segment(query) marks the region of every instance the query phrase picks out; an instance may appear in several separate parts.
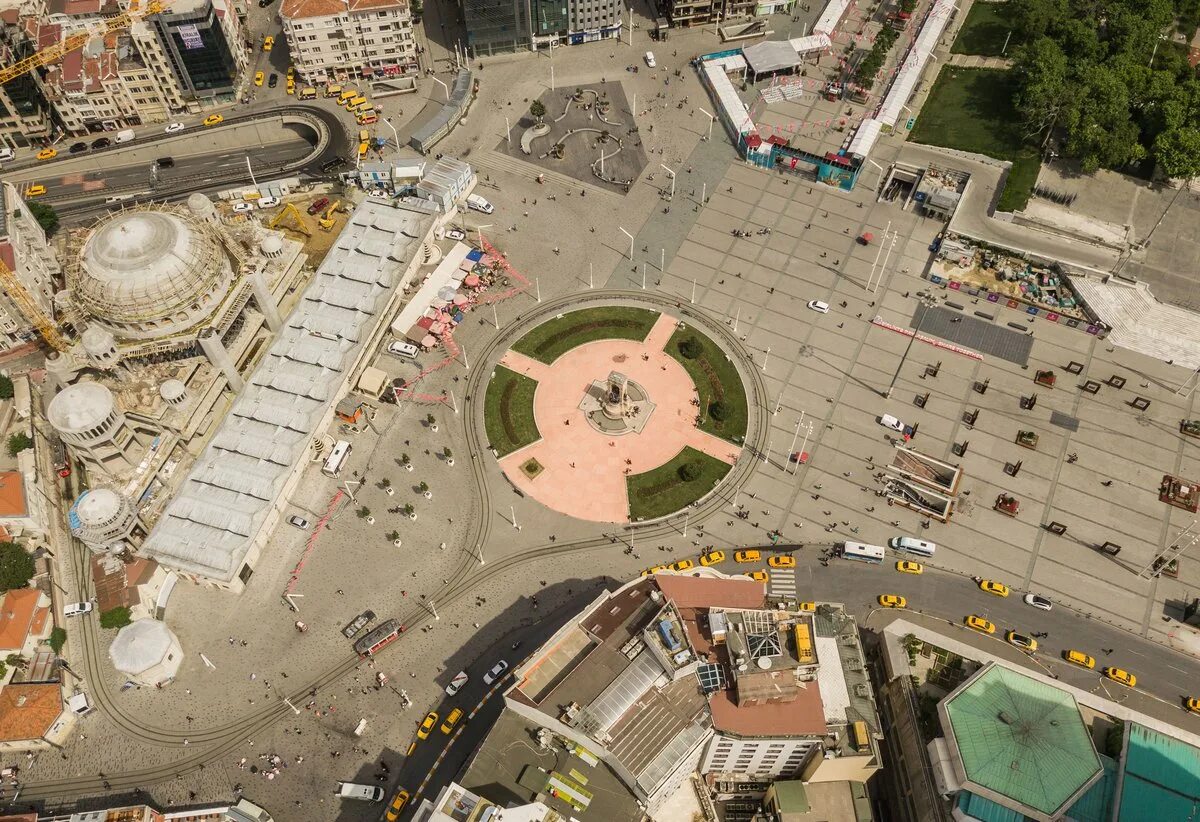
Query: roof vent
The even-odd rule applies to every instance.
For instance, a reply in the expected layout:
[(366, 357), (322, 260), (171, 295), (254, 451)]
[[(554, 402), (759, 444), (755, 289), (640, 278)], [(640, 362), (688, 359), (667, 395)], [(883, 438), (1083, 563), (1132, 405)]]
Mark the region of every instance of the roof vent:
[(23, 707), (27, 700), (27, 695), (23, 694), (18, 696), (17, 703), (17, 707)]
[(1021, 765), (1019, 760), (1013, 760), (1010, 765), (1010, 769), (1014, 771), (1021, 771)]
[(1005, 711), (1001, 711), (998, 716), (999, 720), (1004, 723), (1010, 725), (1014, 724), (1015, 720), (1012, 716)]

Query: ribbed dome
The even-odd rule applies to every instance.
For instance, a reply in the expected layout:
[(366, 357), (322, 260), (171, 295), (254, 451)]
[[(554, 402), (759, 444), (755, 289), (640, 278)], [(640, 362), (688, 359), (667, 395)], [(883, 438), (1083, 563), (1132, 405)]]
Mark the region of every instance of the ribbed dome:
[(121, 511), (122, 503), (121, 497), (115, 492), (107, 488), (99, 488), (91, 490), (81, 497), (76, 506), (76, 512), (81, 524), (85, 526), (100, 526), (111, 522)]
[(115, 401), (111, 391), (105, 386), (95, 382), (81, 382), (66, 387), (51, 400), (47, 410), (47, 416), (51, 424), (61, 433), (70, 433), (89, 430), (101, 424), (113, 413)]
[(167, 380), (160, 386), (159, 393), (161, 398), (168, 402), (174, 402), (183, 396), (186, 392), (186, 385), (182, 381), (173, 378)]
[(271, 256), (280, 253), (283, 248), (282, 242), (278, 236), (271, 234), (264, 237), (260, 244), (260, 249), (264, 255)]
[[(76, 299), (99, 321), (108, 324), (119, 334), (140, 338), (168, 335), (206, 318), (210, 301), (224, 296), (227, 268), (216, 238), (206, 226), (174, 212), (139, 210), (115, 214), (95, 227), (84, 245), (80, 258), (78, 281), (72, 284)], [(219, 279), (222, 287), (213, 288)]]

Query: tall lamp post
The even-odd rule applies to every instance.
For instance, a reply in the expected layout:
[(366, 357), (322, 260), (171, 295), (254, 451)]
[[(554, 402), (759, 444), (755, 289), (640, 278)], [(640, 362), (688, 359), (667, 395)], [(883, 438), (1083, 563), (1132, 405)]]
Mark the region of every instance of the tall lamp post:
[(932, 307), (929, 302), (923, 299), (920, 304), (921, 306), (921, 311), (917, 318), (913, 333), (909, 338), (903, 354), (889, 385), (883, 396), (890, 399), (902, 368), (913, 345), (920, 332), (921, 327), (929, 309)]

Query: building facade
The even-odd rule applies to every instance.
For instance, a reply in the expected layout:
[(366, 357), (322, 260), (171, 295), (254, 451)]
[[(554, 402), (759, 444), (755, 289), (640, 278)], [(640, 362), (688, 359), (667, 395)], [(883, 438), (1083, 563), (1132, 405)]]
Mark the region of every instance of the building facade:
[[(62, 272), (60, 263), (43, 230), (14, 186), (9, 183), (0, 183), (0, 261), (12, 271), (28, 296), (41, 312), (52, 317), (52, 299)], [(0, 289), (0, 352), (31, 341), (36, 335), (35, 326), (27, 311), (15, 300), (8, 288)]]
[(153, 29), (172, 76), (182, 92), (183, 97), (197, 100), (227, 97), (233, 94), (248, 60), (240, 20), (227, 0), (178, 0), (163, 11), (147, 18), (146, 22)]
[(284, 0), (279, 12), (293, 64), (307, 83), (340, 82), (355, 78), (389, 77), (418, 71), (418, 64), (411, 9), (406, 0)]
[(470, 55), (479, 56), (561, 45), (571, 45), (621, 37), (626, 9), (625, 0), (465, 0), (463, 5), (467, 35), (467, 47)]
[[(0, 86), (0, 147), (25, 147), (45, 140), (51, 135), (50, 108), (33, 73), (28, 73)], [(16, 7), (0, 11), (0, 65), (6, 65), (27, 57), (37, 50), (37, 22), (19, 18)]]

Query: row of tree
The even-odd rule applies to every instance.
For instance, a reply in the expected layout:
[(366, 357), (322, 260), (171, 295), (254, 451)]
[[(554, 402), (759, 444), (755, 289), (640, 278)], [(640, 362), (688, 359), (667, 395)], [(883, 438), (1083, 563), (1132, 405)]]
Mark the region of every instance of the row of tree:
[(1166, 177), (1185, 178), (1200, 175), (1200, 82), (1184, 47), (1169, 37), (1176, 27), (1188, 27), (1183, 39), (1190, 39), (1200, 18), (1200, 0), (1112, 0), (1103, 4), (1090, 0), (1008, 0), (1007, 9), (1013, 28), (1012, 42), (1022, 43), (1013, 54), (1017, 83), (1014, 103), (1029, 139), (1046, 142), (1053, 136), (1063, 135), (1063, 153), (1078, 160), (1085, 172), (1106, 168), (1119, 169), (1152, 159)]

